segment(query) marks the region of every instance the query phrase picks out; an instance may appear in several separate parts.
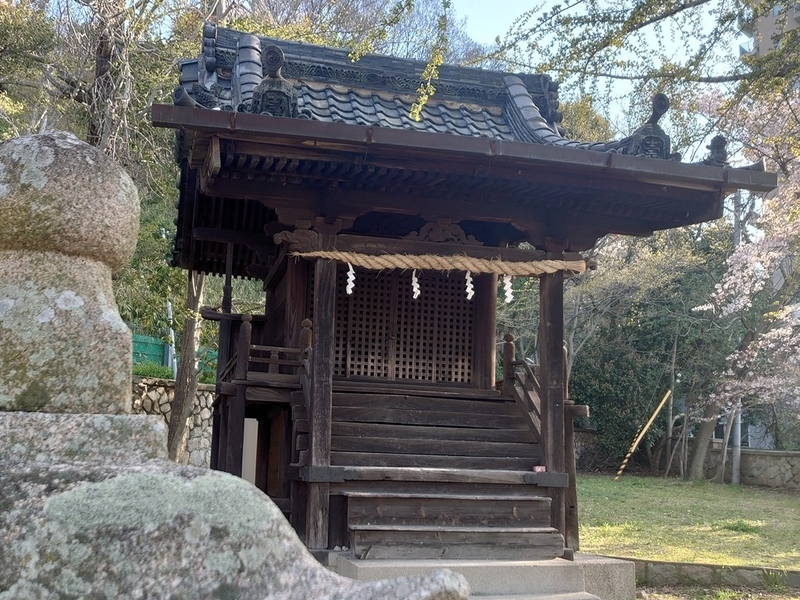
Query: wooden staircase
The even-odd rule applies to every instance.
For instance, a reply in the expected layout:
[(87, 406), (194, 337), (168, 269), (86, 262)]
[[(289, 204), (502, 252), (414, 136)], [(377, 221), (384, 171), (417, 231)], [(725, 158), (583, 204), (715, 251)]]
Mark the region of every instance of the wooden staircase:
[(438, 494), (430, 492), (354, 492), (344, 490), (348, 500), (347, 524), (355, 557), (377, 559), (385, 558), (500, 559), (513, 559), (523, 557), (527, 559), (551, 558), (563, 550), (563, 540), (556, 530), (549, 526), (549, 497), (491, 496), (476, 494), (458, 494), (443, 490)]
[[(530, 419), (514, 399), (485, 391), (450, 389), (446, 398), (439, 388), (400, 394), (396, 393), (335, 391), (332, 406), (330, 489), (332, 507), (341, 505), (344, 518), (337, 520), (332, 517), (340, 511), (331, 510), (331, 545), (350, 545), (358, 558), (422, 558), (543, 560), (562, 555), (564, 547), (563, 537), (551, 524), (551, 502), (547, 487), (565, 487), (566, 475), (534, 472), (540, 461), (540, 446)], [(295, 423), (300, 425), (296, 437), (296, 457), (303, 466), (308, 443), (302, 406), (295, 407)]]

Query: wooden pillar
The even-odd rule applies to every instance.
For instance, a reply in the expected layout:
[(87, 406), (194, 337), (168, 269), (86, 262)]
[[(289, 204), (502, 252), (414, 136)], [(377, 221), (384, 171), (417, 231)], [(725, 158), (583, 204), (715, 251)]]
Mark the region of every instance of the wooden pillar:
[[(333, 362), (334, 349), (337, 266), (333, 260), (317, 260), (314, 269), (314, 328), (313, 349), (311, 357), (311, 390), (309, 412), (309, 437), (308, 464), (313, 467), (330, 465)], [(308, 487), (307, 515), (306, 524), (307, 546), (311, 549), (326, 549), (328, 545), (329, 505), (329, 483), (312, 483)], [(335, 238), (332, 234), (319, 234), (323, 249), (331, 247)]]
[(221, 399), (218, 399), (216, 404), (213, 409), (212, 422), (212, 438), (211, 445), (210, 468), (217, 471), (219, 467), (220, 429)]
[(307, 260), (287, 259), (285, 314), (285, 338), (287, 347), (302, 348), (300, 337), (302, 327), (302, 321), (308, 317), (310, 313), (309, 300), (309, 264)]
[[(543, 462), (549, 472), (564, 473), (566, 468), (565, 457), (565, 432), (564, 363), (563, 344), (564, 340), (563, 299), (563, 271), (545, 275), (540, 280), (540, 358), (541, 372), (540, 376), (542, 427), (542, 444)], [(566, 537), (565, 510), (565, 490), (561, 488), (551, 488), (551, 523)]]
[(474, 322), (473, 327), (474, 335), (472, 365), (472, 384), (479, 389), (494, 389), (495, 385), (496, 355), (496, 311), (498, 278), (496, 274), (481, 274), (474, 277), (474, 287), (475, 291), (473, 317)]
[(515, 375), (513, 363), (515, 362), (515, 336), (509, 332), (505, 334), (503, 348), (503, 395), (513, 397), (513, 390), (515, 383)]
[(225, 395), (220, 397), (218, 408), (219, 412), (219, 425), (218, 430), (219, 432), (218, 447), (217, 469), (227, 473), (227, 444), (228, 436), (229, 396)]
[[(242, 472), (242, 456), (244, 444), (245, 405), (246, 397), (246, 385), (236, 385), (236, 395), (230, 398), (228, 405), (228, 420), (227, 427), (228, 433), (226, 447), (226, 471), (241, 478)], [(251, 315), (243, 315), (239, 335), (234, 379), (244, 381), (247, 377), (252, 329), (251, 320)]]
[[(212, 446), (211, 469), (226, 471), (227, 446), (228, 402), (228, 397), (221, 394), (219, 385), (217, 385), (216, 398), (216, 404), (212, 426)], [(220, 321), (217, 366), (217, 384), (220, 384), (220, 376), (232, 355), (232, 321), (228, 318), (224, 318)], [(222, 310), (223, 314), (230, 314), (232, 305), (232, 279), (233, 257), (233, 243), (228, 243), (226, 249), (226, 273), (223, 287)]]

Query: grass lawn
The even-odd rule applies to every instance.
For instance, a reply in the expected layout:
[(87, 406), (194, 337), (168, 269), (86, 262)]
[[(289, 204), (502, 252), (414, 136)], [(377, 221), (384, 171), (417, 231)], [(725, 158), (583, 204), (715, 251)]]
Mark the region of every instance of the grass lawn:
[[(612, 475), (578, 474), (578, 487), (581, 551), (606, 555), (669, 561), (769, 567), (800, 570), (800, 493), (743, 486), (718, 485), (704, 482), (688, 483), (673, 479), (640, 477), (625, 474), (615, 483)], [(650, 597), (667, 600), (681, 596), (654, 596)]]
[(787, 590), (783, 592), (747, 589), (714, 589), (691, 587), (684, 588), (644, 588), (639, 590), (638, 597), (648, 600), (798, 600), (800, 596)]

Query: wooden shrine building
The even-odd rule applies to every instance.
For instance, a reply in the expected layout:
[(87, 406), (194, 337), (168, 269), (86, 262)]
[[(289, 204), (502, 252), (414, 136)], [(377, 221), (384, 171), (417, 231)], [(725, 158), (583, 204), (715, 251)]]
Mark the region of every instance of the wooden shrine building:
[[(207, 24), (200, 57), (183, 63), (173, 105), (153, 106), (154, 124), (177, 129), (176, 155), (181, 171), (174, 265), (226, 277), (223, 312), (204, 310), (205, 318), (220, 320), (219, 363), (211, 467), (241, 475), (245, 418), (258, 419), (256, 484), (274, 499), (312, 550), (349, 545), (357, 557), (554, 558), (577, 545), (577, 515), (570, 489), (571, 417), (582, 410), (565, 401), (563, 340), (563, 280), (587, 267), (581, 254), (607, 233), (642, 235), (721, 217), (724, 196), (737, 188), (765, 191), (775, 187), (775, 176), (758, 170), (728, 168), (723, 143), (701, 164), (683, 164), (670, 151), (670, 140), (656, 122), (669, 106), (664, 96), (655, 97), (652, 117), (629, 138), (604, 143), (575, 143), (560, 135), (557, 86), (549, 77), (443, 66), (420, 122), (409, 118), (424, 63), (371, 55), (353, 63), (345, 50), (261, 38)], [(513, 339), (505, 342), (502, 386), (496, 385), (498, 346), (495, 307), (507, 277), (539, 277), (541, 299), (540, 366), (513, 360)], [(266, 293), (264, 314), (231, 314), (231, 278), (261, 279)]]

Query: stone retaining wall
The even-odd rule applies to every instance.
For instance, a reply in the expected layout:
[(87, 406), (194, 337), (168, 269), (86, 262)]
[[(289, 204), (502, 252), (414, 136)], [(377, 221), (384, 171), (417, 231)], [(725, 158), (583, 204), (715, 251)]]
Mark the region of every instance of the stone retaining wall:
[(744, 566), (728, 566), (692, 563), (678, 563), (622, 557), (622, 560), (630, 561), (635, 564), (637, 585), (643, 585), (661, 587), (694, 585), (715, 587), (723, 585), (773, 589), (783, 587), (800, 590), (800, 571)]
[[(210, 463), (212, 420), (212, 407), (215, 389), (213, 385), (198, 384), (196, 398), (188, 426), (187, 450), (181, 462), (194, 466), (208, 467)], [(168, 425), (171, 411), (171, 403), (174, 396), (174, 380), (134, 377), (132, 384), (132, 409), (134, 414), (147, 414), (161, 416)]]
[[(741, 483), (745, 484), (788, 489), (800, 489), (800, 452), (782, 451), (742, 448), (741, 453)], [(721, 448), (711, 448), (707, 455), (704, 467), (706, 477), (711, 478), (716, 472)], [(731, 469), (731, 452), (729, 448), (726, 463), (726, 481), (730, 481)]]
[[(741, 452), (741, 484), (787, 489), (800, 489), (800, 452), (753, 449), (744, 447)], [(597, 454), (594, 431), (586, 429), (577, 429), (575, 433), (577, 466), (579, 470), (591, 470), (603, 461)], [(714, 441), (707, 454), (704, 469), (704, 476), (710, 480), (716, 472), (721, 450), (719, 441)], [(731, 467), (731, 452), (729, 448), (726, 464), (726, 481), (730, 481)], [(677, 464), (673, 464), (673, 473), (677, 474)]]

